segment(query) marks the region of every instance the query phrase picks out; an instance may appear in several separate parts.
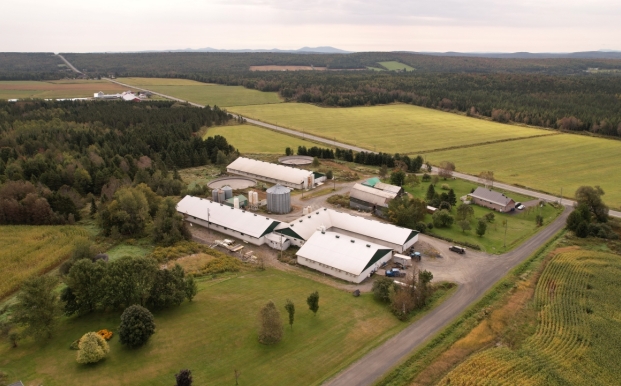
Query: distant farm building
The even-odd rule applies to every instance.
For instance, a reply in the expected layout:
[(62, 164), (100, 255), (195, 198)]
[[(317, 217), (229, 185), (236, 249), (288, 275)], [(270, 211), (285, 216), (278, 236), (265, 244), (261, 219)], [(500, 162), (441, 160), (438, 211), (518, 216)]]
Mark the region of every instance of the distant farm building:
[(334, 232), (324, 231), (318, 231), (313, 234), (297, 253), (298, 259), (298, 264), (320, 271), (350, 282), (359, 283), (368, 277), (384, 263), (389, 261), (392, 257), (392, 249), (384, 246)]
[(396, 193), (384, 191), (360, 184), (355, 184), (350, 191), (350, 207), (356, 209), (375, 212), (379, 214), (388, 207), (389, 202), (397, 197)]
[(190, 196), (185, 196), (177, 205), (177, 211), (182, 214), (187, 222), (217, 231), (221, 233), (229, 235), (255, 245), (263, 245), (266, 241), (265, 236), (271, 233), (280, 223), (279, 221), (244, 210), (228, 206), (222, 203), (213, 202), (207, 199)]
[(309, 189), (313, 188), (315, 184), (314, 177), (314, 173), (310, 171), (256, 160), (243, 157), (239, 157), (233, 162), (227, 166), (227, 172), (233, 174), (244, 176), (264, 181), (285, 186), (296, 189)]
[(105, 94), (101, 91), (94, 93), (94, 98), (97, 99), (102, 99), (106, 100), (107, 98), (108, 100), (115, 99), (120, 99), (122, 96), (122, 94)]
[(509, 212), (515, 208), (515, 201), (501, 193), (482, 187), (478, 187), (475, 191), (467, 195), (469, 199), (472, 203), (492, 209), (501, 212)]

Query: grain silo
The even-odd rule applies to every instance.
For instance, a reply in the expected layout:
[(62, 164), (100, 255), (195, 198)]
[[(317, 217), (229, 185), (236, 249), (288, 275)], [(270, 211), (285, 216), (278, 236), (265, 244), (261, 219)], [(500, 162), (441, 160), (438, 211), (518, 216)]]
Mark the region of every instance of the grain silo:
[(291, 209), (290, 196), (290, 191), (288, 188), (281, 185), (275, 185), (267, 190), (267, 209), (269, 212), (276, 213), (280, 214), (289, 213)]
[(221, 188), (224, 191), (225, 195), (225, 200), (233, 197), (233, 188), (228, 185), (226, 185)]
[(218, 194), (218, 190), (217, 188), (212, 190), (212, 201), (215, 202), (219, 202)]
[(220, 203), (224, 203), (226, 201), (225, 197), (225, 193), (224, 190), (220, 189), (218, 189), (218, 200), (216, 200)]

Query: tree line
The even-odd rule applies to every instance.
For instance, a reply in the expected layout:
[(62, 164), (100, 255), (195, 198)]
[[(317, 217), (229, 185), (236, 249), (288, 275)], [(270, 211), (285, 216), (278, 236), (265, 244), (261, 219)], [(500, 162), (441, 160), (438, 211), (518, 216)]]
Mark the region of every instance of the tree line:
[(203, 109), (184, 107), (172, 102), (149, 102), (137, 104), (118, 102), (72, 102), (28, 101), (15, 103), (0, 102), (0, 224), (54, 224), (79, 220), (79, 212), (87, 203), (84, 198), (91, 195), (105, 202), (112, 200), (116, 190), (123, 186), (145, 184), (158, 196), (179, 195), (185, 187), (176, 169), (209, 164), (225, 164), (238, 154), (223, 136), (210, 137), (203, 141), (199, 132), (206, 127), (226, 123), (232, 116), (216, 107)]

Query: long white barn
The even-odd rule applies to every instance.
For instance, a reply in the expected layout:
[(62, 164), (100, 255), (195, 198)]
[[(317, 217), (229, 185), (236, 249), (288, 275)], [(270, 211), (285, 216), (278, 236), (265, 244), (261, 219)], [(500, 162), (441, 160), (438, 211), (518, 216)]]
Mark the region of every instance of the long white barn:
[(300, 169), (242, 157), (238, 157), (237, 159), (227, 166), (227, 172), (233, 174), (240, 175), (272, 183), (282, 185), (296, 189), (312, 189), (315, 183), (314, 179), (314, 175), (312, 171)]
[(334, 232), (320, 231), (313, 234), (297, 253), (297, 263), (351, 282), (359, 283), (368, 277), (384, 263), (392, 259), (392, 249), (384, 246)]
[(210, 229), (220, 232), (256, 245), (263, 245), (266, 241), (266, 236), (272, 233), (275, 228), (281, 223), (273, 219), (240, 209), (238, 209), (202, 198), (190, 196), (185, 196), (177, 205), (177, 211), (183, 215), (186, 221)]
[(289, 223), (282, 223), (275, 229), (275, 233), (281, 233), (290, 240), (293, 245), (302, 246), (309, 240), (314, 233), (323, 228), (328, 231), (332, 231), (388, 247), (401, 254), (418, 241), (418, 232), (413, 230), (337, 211), (330, 209), (320, 208)]

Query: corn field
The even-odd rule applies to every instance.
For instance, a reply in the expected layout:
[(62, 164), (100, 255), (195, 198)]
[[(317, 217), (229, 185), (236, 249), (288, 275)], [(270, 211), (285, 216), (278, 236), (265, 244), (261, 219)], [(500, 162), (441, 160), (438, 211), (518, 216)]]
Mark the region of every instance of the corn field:
[(46, 272), (53, 268), (69, 257), (77, 240), (88, 237), (88, 233), (85, 229), (75, 226), (0, 226), (0, 299), (18, 289), (20, 284), (28, 277)]
[(621, 357), (619, 353), (621, 346), (621, 288), (618, 284), (621, 276), (621, 258), (617, 255), (600, 252), (577, 250), (557, 254), (547, 265), (538, 282), (533, 302), (538, 312), (536, 332), (524, 342), (520, 348), (514, 350), (501, 346), (485, 350), (472, 356), (442, 379), (439, 385), (609, 385), (621, 383)]

